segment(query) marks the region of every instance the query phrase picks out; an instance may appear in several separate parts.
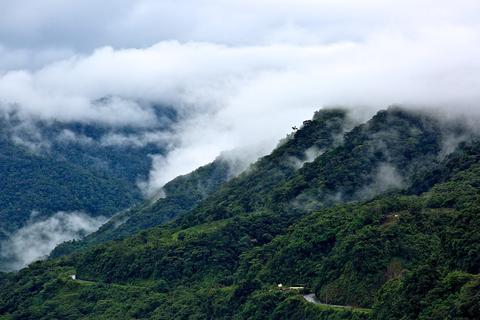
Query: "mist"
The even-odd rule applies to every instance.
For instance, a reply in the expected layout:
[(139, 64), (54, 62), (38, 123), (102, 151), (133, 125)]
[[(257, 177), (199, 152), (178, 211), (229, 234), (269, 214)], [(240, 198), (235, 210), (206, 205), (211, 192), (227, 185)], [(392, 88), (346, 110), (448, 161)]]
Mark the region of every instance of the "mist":
[[(153, 164), (148, 180), (139, 182), (147, 194), (155, 194), (167, 181), (212, 161), (225, 150), (248, 149), (256, 152), (238, 153), (238, 158), (247, 163), (269, 152), (290, 130), (312, 116), (314, 111), (326, 106), (342, 106), (350, 108), (352, 116), (365, 120), (378, 110), (393, 104), (401, 104), (447, 117), (466, 113), (478, 120), (480, 73), (480, 28), (472, 14), (479, 6), (470, 0), (449, 4), (405, 2), (401, 4), (387, 4), (377, 1), (357, 4), (353, 1), (323, 2), (300, 1), (294, 4), (288, 1), (233, 2), (227, 4), (211, 1), (173, 3), (145, 1), (123, 1), (118, 10), (110, 10), (114, 2), (107, 1), (91, 17), (91, 27), (84, 24), (73, 26), (67, 20), (58, 22), (70, 28), (74, 37), (69, 39), (54, 31), (47, 21), (54, 11), (70, 16), (72, 10), (54, 1), (48, 1), (56, 4), (33, 14), (38, 19), (23, 27), (10, 18), (0, 23), (2, 32), (7, 26), (24, 39), (31, 39), (34, 27), (49, 31), (42, 43), (31, 42), (27, 48), (19, 48), (18, 39), (4, 34), (1, 54), (10, 57), (16, 51), (29, 52), (51, 50), (31, 64), (13, 60), (0, 75), (0, 109), (26, 120), (80, 121), (118, 127), (155, 128), (157, 119), (152, 105), (173, 106), (181, 116), (169, 132), (150, 131), (140, 136), (106, 136), (101, 143), (139, 145), (151, 141), (167, 144), (167, 155), (151, 155)], [(87, 16), (93, 5), (89, 0), (78, 6), (78, 16)], [(220, 28), (218, 17), (232, 14), (232, 21)], [(156, 14), (170, 16), (156, 26), (152, 17)], [(100, 31), (99, 36), (85, 37), (87, 31), (94, 27)], [(187, 23), (177, 23), (173, 17), (182, 17)], [(105, 22), (101, 19), (108, 12), (112, 17)], [(63, 139), (73, 139), (66, 133)]]
[(408, 185), (404, 177), (401, 176), (396, 167), (388, 163), (380, 163), (374, 171), (373, 178), (371, 183), (363, 187), (359, 190), (355, 196), (360, 199), (368, 199), (372, 198), (376, 195), (383, 193), (387, 191), (395, 190), (399, 190), (403, 188)]
[(81, 212), (59, 212), (46, 219), (37, 219), (34, 212), (28, 223), (13, 234), (6, 240), (0, 243), (1, 253), (1, 258), (8, 262), (3, 266), (7, 271), (20, 269), (37, 260), (46, 258), (57, 245), (63, 242), (75, 239), (79, 239), (90, 233), (96, 231), (107, 219), (103, 217), (93, 217)]

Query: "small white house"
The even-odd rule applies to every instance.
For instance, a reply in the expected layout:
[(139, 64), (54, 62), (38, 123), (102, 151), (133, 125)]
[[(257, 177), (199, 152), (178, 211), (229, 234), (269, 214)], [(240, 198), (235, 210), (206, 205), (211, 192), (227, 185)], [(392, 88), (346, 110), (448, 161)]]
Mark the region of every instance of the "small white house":
[(76, 280), (76, 275), (74, 274), (75, 275), (71, 275), (71, 278), (74, 280)]

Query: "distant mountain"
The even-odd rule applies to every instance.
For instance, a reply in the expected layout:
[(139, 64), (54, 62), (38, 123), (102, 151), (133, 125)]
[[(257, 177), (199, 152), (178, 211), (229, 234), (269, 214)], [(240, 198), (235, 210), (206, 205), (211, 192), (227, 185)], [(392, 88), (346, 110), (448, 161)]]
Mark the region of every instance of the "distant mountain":
[[(390, 108), (379, 112), (368, 122), (356, 125), (343, 110), (321, 110), (268, 156), (261, 159), (241, 175), (230, 180), (172, 221), (117, 240), (86, 245), (83, 249), (60, 258), (37, 262), (15, 274), (3, 274), (0, 280), (0, 314), (13, 318), (53, 318), (236, 319), (477, 319), (480, 311), (480, 225), (478, 200), (480, 193), (480, 143), (477, 137), (458, 122), (441, 121), (428, 115), (399, 108)], [(306, 300), (302, 293), (310, 293)]]
[(0, 256), (0, 270), (14, 258), (15, 252), (7, 252), (4, 241), (15, 236), (20, 229), (36, 223), (40, 223), (60, 212), (83, 212), (86, 216), (107, 218), (141, 201), (143, 197), (137, 182), (147, 179), (151, 164), (151, 155), (165, 154), (166, 143), (160, 139), (154, 139), (154, 135), (166, 134), (177, 120), (177, 116), (173, 109), (157, 107), (157, 125), (146, 128), (114, 127), (98, 124), (87, 124), (76, 122), (49, 122), (20, 119), (16, 114), (3, 114), (0, 118), (0, 213), (0, 241), (3, 241)]

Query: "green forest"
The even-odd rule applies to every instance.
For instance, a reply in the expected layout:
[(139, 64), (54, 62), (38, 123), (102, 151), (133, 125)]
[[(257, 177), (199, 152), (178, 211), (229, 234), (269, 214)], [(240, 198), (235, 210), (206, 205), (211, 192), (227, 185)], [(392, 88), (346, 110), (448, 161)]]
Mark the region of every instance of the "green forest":
[[(118, 135), (126, 137), (144, 134), (143, 129), (129, 128), (113, 128), (109, 126), (77, 122), (59, 123), (61, 122), (23, 121), (14, 114), (0, 114), (0, 241), (6, 240), (26, 225), (47, 219), (58, 212), (80, 211), (91, 217), (110, 217), (119, 211), (124, 210), (142, 202), (144, 198), (137, 182), (147, 179), (152, 161), (148, 154), (163, 154), (166, 147), (153, 143), (143, 145), (115, 144), (106, 144), (102, 142), (106, 137)], [(166, 109), (157, 107), (158, 117), (169, 118), (172, 123), (176, 116)], [(12, 258), (1, 254), (0, 259), (0, 270), (7, 268)], [(159, 125), (148, 130), (168, 130), (168, 126), (164, 128)]]
[[(188, 175), (177, 178), (165, 186), (166, 198), (143, 203), (130, 209), (84, 240), (62, 244), (49, 259), (36, 262), (18, 272), (0, 274), (0, 319), (353, 319), (478, 319), (480, 306), (480, 139), (460, 123), (441, 121), (427, 114), (392, 107), (378, 113), (367, 122), (359, 123), (351, 118), (347, 111), (339, 109), (323, 109), (284, 139), (272, 153), (260, 159), (237, 177), (230, 178), (227, 165), (219, 159)], [(452, 152), (445, 152), (452, 140), (459, 141)], [(308, 156), (314, 149), (315, 158)]]

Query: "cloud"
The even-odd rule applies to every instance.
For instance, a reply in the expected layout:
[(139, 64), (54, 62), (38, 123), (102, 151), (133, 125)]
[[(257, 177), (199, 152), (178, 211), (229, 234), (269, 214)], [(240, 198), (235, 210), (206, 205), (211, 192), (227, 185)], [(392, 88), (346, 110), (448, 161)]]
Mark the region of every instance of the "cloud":
[(74, 143), (86, 145), (90, 145), (94, 143), (94, 141), (92, 138), (82, 134), (78, 134), (68, 129), (65, 129), (60, 132), (56, 138), (57, 141), (65, 143)]
[(373, 176), (373, 180), (370, 184), (363, 187), (356, 195), (359, 199), (368, 199), (373, 197), (384, 192), (394, 190), (399, 190), (405, 187), (407, 183), (403, 177), (401, 176), (396, 167), (388, 163), (380, 163), (374, 172)]
[[(5, 43), (4, 48), (14, 48), (28, 42), (32, 48), (55, 48), (61, 52), (75, 51), (68, 58), (50, 59), (41, 67), (6, 70), (0, 74), (0, 109), (17, 114), (25, 119), (36, 119), (100, 123), (115, 127), (128, 126), (146, 128), (155, 127), (157, 120), (153, 105), (173, 106), (181, 119), (167, 132), (133, 135), (112, 135), (104, 138), (103, 143), (137, 145), (150, 141), (165, 143), (168, 152), (165, 156), (153, 155), (153, 167), (145, 189), (157, 190), (168, 180), (213, 160), (224, 150), (256, 148), (249, 160), (270, 151), (292, 126), (300, 124), (322, 106), (342, 105), (351, 107), (356, 115), (366, 119), (379, 109), (395, 103), (426, 107), (437, 113), (478, 113), (480, 74), (480, 27), (474, 14), (479, 5), (472, 1), (461, 1), (451, 5), (431, 1), (394, 3), (379, 1), (296, 1), (293, 7), (291, 1), (222, 2), (218, 1), (106, 1), (97, 7), (89, 0), (72, 7), (55, 0), (48, 0), (42, 8), (28, 9), (32, 1), (21, 1), (14, 6), (7, 5), (0, 17), (0, 37)], [(47, 36), (38, 43), (33, 40), (40, 31)], [(52, 16), (62, 16), (53, 31)], [(78, 25), (68, 20), (83, 21), (81, 17), (90, 17)], [(90, 28), (99, 31), (90, 37)], [(80, 18), (72, 19), (74, 12)]]
[(302, 158), (298, 158), (292, 156), (288, 158), (288, 162), (295, 170), (302, 168), (305, 163), (309, 163), (314, 161), (316, 158), (324, 153), (324, 150), (320, 150), (317, 146), (313, 146), (305, 150), (305, 151)]
[(106, 220), (104, 217), (92, 217), (80, 212), (59, 212), (54, 215), (44, 220), (37, 220), (33, 214), (30, 222), (25, 226), (18, 230), (7, 239), (0, 244), (1, 250), (1, 257), (9, 263), (4, 267), (9, 270), (17, 270), (36, 260), (45, 258), (57, 245), (63, 242), (74, 239), (78, 239), (97, 230)]
[(132, 134), (109, 133), (101, 137), (100, 144), (103, 146), (123, 146), (138, 147), (142, 147), (148, 144), (152, 144), (167, 145), (170, 143), (172, 136), (170, 133), (163, 131), (150, 131), (146, 132)]
[(410, 0), (402, 1), (368, 0), (360, 2), (353, 0), (234, 0), (227, 1), (211, 0), (105, 0), (101, 2), (90, 0), (65, 1), (59, 0), (20, 0), (13, 2), (3, 1), (0, 13), (0, 38), (6, 47), (39, 50), (50, 48), (86, 52), (107, 45), (117, 48), (136, 47), (147, 47), (158, 42), (171, 40), (221, 43), (236, 46), (245, 46), (276, 43), (316, 44), (343, 41), (362, 41), (379, 30), (399, 29), (409, 35), (426, 26), (459, 23), (470, 25), (477, 24), (478, 1), (462, 0), (453, 2), (426, 0), (421, 2)]

